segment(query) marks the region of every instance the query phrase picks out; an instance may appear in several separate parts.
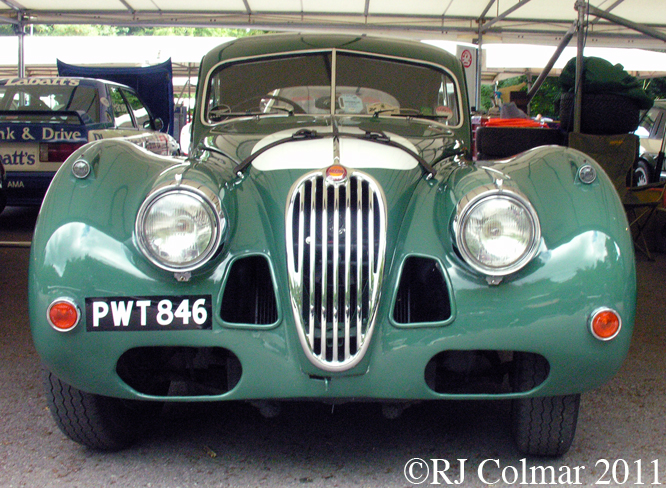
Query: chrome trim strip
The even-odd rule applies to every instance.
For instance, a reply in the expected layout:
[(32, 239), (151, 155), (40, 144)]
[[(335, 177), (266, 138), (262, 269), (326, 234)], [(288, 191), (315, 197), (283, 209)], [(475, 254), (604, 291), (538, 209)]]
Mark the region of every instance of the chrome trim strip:
[[(316, 219), (311, 217), (310, 222), (310, 250), (309, 255), (310, 259), (309, 274), (309, 283), (315, 283), (315, 277), (316, 237)], [(309, 304), (310, 308), (309, 317), (309, 343), (314, 345), (315, 323), (315, 308), (316, 292), (314, 286), (309, 286)], [(311, 193), (310, 216), (316, 215), (316, 185), (312, 185)]]
[[(327, 230), (328, 218), (328, 191), (324, 184), (322, 191), (322, 209), (321, 220), (322, 226), (321, 249), (321, 307), (322, 311), (320, 321), (320, 336), (321, 348), (322, 354), (326, 349), (326, 342), (327, 334), (326, 334), (328, 295), (328, 249), (327, 242), (328, 234)], [(313, 286), (312, 282), (309, 286)]]
[(362, 276), (363, 272), (363, 260), (362, 251), (363, 247), (362, 243), (363, 239), (363, 230), (362, 199), (361, 182), (356, 179), (357, 193), (357, 278), (357, 286), (356, 295), (357, 299), (356, 308), (356, 330), (357, 348), (360, 349), (362, 338), (362, 326), (363, 284)]
[(351, 356), (350, 343), (351, 319), (351, 202), (350, 191), (345, 191), (345, 248), (344, 295), (344, 357), (346, 361)]

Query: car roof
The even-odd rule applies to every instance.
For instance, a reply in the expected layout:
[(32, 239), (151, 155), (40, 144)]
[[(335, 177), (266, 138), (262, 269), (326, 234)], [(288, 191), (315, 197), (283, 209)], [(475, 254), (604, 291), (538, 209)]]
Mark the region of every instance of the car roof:
[(133, 89), (125, 85), (106, 80), (90, 78), (76, 77), (28, 77), (20, 78), (14, 78), (0, 79), (0, 86), (10, 85), (31, 86), (48, 86), (52, 85), (65, 86), (85, 86), (98, 87), (101, 85), (111, 85), (134, 91)]
[(400, 57), (442, 65), (458, 73), (459, 63), (456, 57), (440, 48), (417, 41), (390, 38), (329, 34), (288, 34), (281, 34), (250, 36), (236, 39), (221, 45), (210, 51), (203, 59), (201, 72), (205, 72), (221, 62), (249, 57), (284, 53), (321, 51), (337, 49), (372, 54)]

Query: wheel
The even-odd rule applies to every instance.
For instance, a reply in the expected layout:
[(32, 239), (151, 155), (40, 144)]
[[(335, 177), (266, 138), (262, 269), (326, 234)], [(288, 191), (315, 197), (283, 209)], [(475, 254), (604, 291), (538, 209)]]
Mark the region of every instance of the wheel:
[[(575, 435), (580, 399), (579, 393), (571, 395), (514, 399), (512, 403), (512, 430), (514, 440), (518, 449), (526, 455), (541, 456), (560, 456), (568, 451)], [(531, 354), (519, 354), (516, 360), (516, 371), (514, 389), (518, 391), (527, 391), (544, 381), (548, 374), (548, 364), (542, 356)]]
[(48, 371), (45, 379), (46, 393), (49, 409), (57, 425), (64, 434), (74, 441), (93, 449), (109, 451), (116, 451), (127, 447), (136, 441), (142, 427), (149, 417), (149, 409), (144, 408), (150, 406), (154, 408), (156, 404), (149, 402), (134, 402), (83, 392), (65, 383)]
[(637, 162), (633, 171), (633, 179), (632, 186), (641, 186), (649, 184), (651, 180), (650, 176), (652, 171), (650, 167), (646, 161), (639, 159)]

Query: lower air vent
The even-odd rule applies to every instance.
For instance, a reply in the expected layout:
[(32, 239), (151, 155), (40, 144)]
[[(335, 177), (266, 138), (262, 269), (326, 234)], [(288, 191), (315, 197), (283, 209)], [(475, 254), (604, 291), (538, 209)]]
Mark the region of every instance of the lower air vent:
[(235, 387), (241, 376), (241, 365), (237, 357), (226, 349), (214, 347), (141, 347), (128, 350), (119, 359), (116, 368), (117, 373), (124, 382), (140, 393), (157, 397), (176, 396), (216, 396), (226, 393)]
[(221, 306), (221, 317), (223, 321), (236, 324), (259, 325), (268, 325), (273, 324), (278, 320), (277, 302), (268, 261), (262, 256), (252, 256), (236, 260), (233, 264), (226, 283)]
[(394, 319), (397, 324), (405, 324), (441, 322), (448, 320), (451, 316), (451, 307), (449, 294), (446, 282), (438, 264), (435, 260), (419, 257), (411, 257), (406, 260), (402, 270), (394, 311)]
[(425, 380), (429, 388), (439, 394), (503, 394), (515, 392), (525, 392), (537, 387), (545, 381), (549, 373), (549, 365), (547, 360), (539, 354), (517, 351), (487, 350), (452, 350), (439, 352), (428, 363), (425, 370)]

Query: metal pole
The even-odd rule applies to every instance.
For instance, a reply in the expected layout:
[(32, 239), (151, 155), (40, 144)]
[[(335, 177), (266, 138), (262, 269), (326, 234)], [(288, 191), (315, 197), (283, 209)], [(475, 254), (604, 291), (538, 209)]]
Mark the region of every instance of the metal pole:
[(576, 66), (575, 87), (574, 93), (575, 97), (574, 102), (574, 116), (573, 133), (580, 133), (581, 129), (582, 100), (583, 94), (582, 77), (583, 79), (583, 55), (585, 40), (585, 32), (584, 23), (587, 7), (584, 0), (577, 0), (575, 7), (578, 12), (578, 25), (577, 48)]
[(17, 15), (18, 15), (18, 24), (15, 25), (15, 31), (17, 35), (18, 39), (18, 77), (25, 77), (25, 61), (24, 46), (25, 30), (25, 26), (23, 18), (23, 13), (19, 11)]
[(476, 80), (475, 107), (477, 111), (480, 111), (480, 107), (482, 72), (482, 31), (480, 26), (479, 31), (477, 48), (476, 65)]
[(598, 17), (605, 19), (616, 24), (624, 26), (660, 40), (666, 41), (666, 34), (651, 27), (635, 23), (590, 5), (589, 8), (589, 14)]
[(27, 248), (31, 247), (31, 241), (0, 241), (0, 248)]
[(574, 22), (562, 39), (562, 40), (556, 49), (551, 58), (530, 89), (527, 94), (527, 101), (529, 103), (545, 80), (555, 64), (575, 33), (577, 26), (577, 22)]

